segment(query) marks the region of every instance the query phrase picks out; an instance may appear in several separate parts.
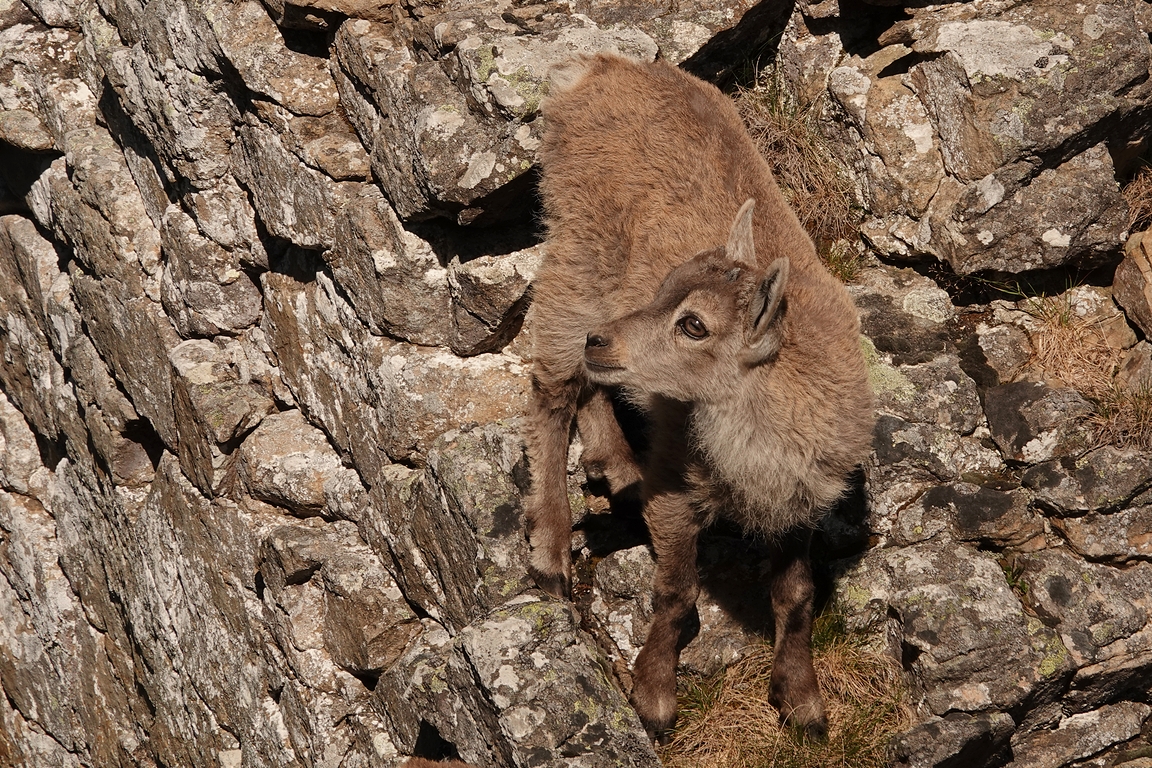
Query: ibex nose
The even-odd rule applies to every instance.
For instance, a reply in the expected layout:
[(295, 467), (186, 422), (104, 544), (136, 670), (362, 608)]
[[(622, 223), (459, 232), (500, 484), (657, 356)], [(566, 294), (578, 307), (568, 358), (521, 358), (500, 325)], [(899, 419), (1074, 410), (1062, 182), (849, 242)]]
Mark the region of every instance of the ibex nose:
[(586, 348), (599, 347), (609, 346), (607, 340), (603, 337), (597, 334), (588, 334), (586, 341)]

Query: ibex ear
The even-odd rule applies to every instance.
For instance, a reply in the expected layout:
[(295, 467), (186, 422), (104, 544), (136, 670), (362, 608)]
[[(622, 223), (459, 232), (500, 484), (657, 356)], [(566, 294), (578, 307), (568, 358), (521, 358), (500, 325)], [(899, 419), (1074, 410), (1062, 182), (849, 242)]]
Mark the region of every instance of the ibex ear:
[(776, 354), (781, 344), (781, 329), (778, 320), (789, 271), (789, 262), (787, 258), (778, 258), (767, 267), (760, 279), (749, 306), (747, 315), (749, 324), (746, 346), (741, 356), (742, 362), (750, 367), (762, 364)]
[(753, 267), (757, 266), (753, 236), (752, 219), (755, 202), (754, 198), (749, 198), (742, 206), (734, 219), (726, 247), (726, 254), (729, 258), (748, 266)]

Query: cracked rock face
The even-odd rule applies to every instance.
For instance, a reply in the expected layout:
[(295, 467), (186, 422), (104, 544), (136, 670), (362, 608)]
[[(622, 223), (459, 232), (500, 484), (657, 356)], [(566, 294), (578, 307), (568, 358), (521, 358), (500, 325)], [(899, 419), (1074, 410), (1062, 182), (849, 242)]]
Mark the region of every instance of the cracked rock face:
[[(1114, 161), (1104, 142), (1125, 142), (1130, 136), (1129, 119), (1147, 98), (1149, 53), (1144, 33), (1130, 3), (1071, 4), (1041, 1), (1016, 6), (989, 2), (908, 9), (911, 17), (882, 30), (871, 52), (862, 54), (852, 32), (827, 33), (825, 14), (799, 7), (783, 40), (782, 56), (808, 96), (828, 95), (824, 126), (840, 147), (860, 186), (868, 215), (861, 232), (878, 251), (898, 260), (935, 256), (959, 273), (990, 271), (1014, 273), (1069, 264), (1090, 265), (1106, 261), (1126, 236), (1125, 206), (1116, 183)], [(853, 11), (828, 8), (847, 25)]]
[[(865, 264), (852, 285), (878, 410), (873, 452), (853, 496), (830, 513), (816, 539), (817, 567), (831, 574), (850, 623), (904, 665), (920, 722), (892, 743), (897, 766), (1139, 765), (1147, 742), (1152, 664), (1152, 469), (1146, 451), (1098, 442), (1096, 400), (1078, 394), (1076, 374), (1040, 367), (1045, 324), (1035, 299), (967, 304), (945, 271), (986, 280), (1054, 268), (1115, 265), (1115, 283), (1052, 290), (1069, 320), (1094, 329), (1116, 365), (1116, 386), (1137, 397), (1152, 379), (1147, 235), (1128, 237), (1119, 187), (1149, 130), (1149, 13), (1126, 2), (819, 3), (422, 0), (383, 5), (351, 0), (148, 1), (12, 0), (0, 6), (0, 756), (31, 768), (178, 765), (400, 767), (411, 757), (460, 758), (478, 766), (659, 766), (659, 759), (627, 701), (631, 665), (648, 629), (653, 563), (640, 515), (587, 478), (575, 434), (568, 483), (581, 581), (575, 604), (544, 599), (527, 576), (522, 498), (531, 485), (522, 436), (531, 389), (531, 282), (548, 250), (539, 230), (534, 167), (554, 65), (600, 50), (669, 61), (723, 85), (777, 40), (776, 70), (803, 99), (823, 101), (818, 120), (848, 165), (864, 215)], [(771, 631), (762, 545), (721, 529), (701, 541), (700, 629), (683, 652), (682, 674), (715, 674)]]

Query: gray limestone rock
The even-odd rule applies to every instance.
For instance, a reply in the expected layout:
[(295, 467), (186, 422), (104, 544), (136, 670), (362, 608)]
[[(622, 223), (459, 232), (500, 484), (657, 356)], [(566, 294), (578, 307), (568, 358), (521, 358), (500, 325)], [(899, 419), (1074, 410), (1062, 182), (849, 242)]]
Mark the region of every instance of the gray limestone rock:
[(1150, 648), (1147, 600), (1152, 591), (1152, 565), (1140, 563), (1122, 571), (1111, 566), (1085, 562), (1065, 551), (1047, 550), (1018, 558), (1017, 565), (1024, 570), (1020, 580), (1029, 585), (1022, 598), (1031, 612), (1057, 631), (1077, 666), (1095, 663), (1119, 655), (1129, 655)]
[(1035, 731), (1017, 739), (1013, 739), (1012, 749), (1015, 759), (1009, 766), (1030, 766), (1059, 768), (1093, 756), (1108, 748), (1131, 740), (1141, 732), (1142, 725), (1152, 712), (1152, 706), (1135, 702), (1122, 702), (1096, 710), (1072, 715), (1062, 719), (1055, 729)]
[(1076, 391), (1069, 388), (1054, 389), (1037, 382), (1021, 381), (992, 388), (986, 391), (984, 405), (993, 439), (1007, 459), (1033, 464), (1081, 453), (1088, 447), (1088, 431), (1081, 419), (1091, 412), (1091, 407)]
[(1093, 511), (1110, 511), (1123, 507), (1139, 493), (1152, 485), (1152, 458), (1142, 451), (1104, 446), (1077, 458), (1068, 457), (1043, 463), (1028, 469), (1023, 476), (1023, 483), (1034, 490), (1037, 501), (1060, 516), (1074, 516)]
[(1010, 715), (1001, 712), (972, 714), (956, 712), (943, 717), (933, 716), (897, 737), (891, 747), (897, 768), (943, 768), (962, 765), (974, 768), (988, 768), (1002, 764), (1006, 747), (1015, 729), (1015, 724)]
[(841, 579), (837, 593), (849, 608), (852, 621), (861, 625), (886, 627), (893, 644), (892, 652), (902, 658), (914, 681), (918, 696), (931, 713), (1003, 711), (1027, 702), (1056, 698), (1073, 671), (1070, 653), (1055, 632), (1027, 614), (1006, 581), (1003, 570), (991, 559), (961, 544), (930, 541), (906, 547), (870, 551)]

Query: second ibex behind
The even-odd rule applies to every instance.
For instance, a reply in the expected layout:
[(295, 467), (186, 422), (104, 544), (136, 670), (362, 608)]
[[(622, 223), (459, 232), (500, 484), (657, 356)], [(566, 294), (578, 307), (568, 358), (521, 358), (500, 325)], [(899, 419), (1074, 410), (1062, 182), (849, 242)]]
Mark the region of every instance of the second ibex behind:
[[(827, 728), (824, 703), (817, 687), (810, 649), (813, 591), (809, 554), (810, 535), (824, 513), (845, 491), (849, 474), (867, 456), (873, 419), (871, 394), (860, 345), (857, 314), (844, 287), (826, 271), (727, 97), (713, 87), (665, 63), (645, 64), (604, 54), (578, 59), (555, 76), (553, 95), (544, 108), (547, 129), (540, 155), (549, 249), (534, 286), (534, 406), (527, 435), (534, 488), (527, 502), (532, 575), (543, 590), (566, 597), (571, 587), (571, 514), (565, 481), (571, 422), (579, 427), (588, 473), (605, 477), (613, 494), (639, 484), (656, 559), (652, 625), (635, 665), (632, 702), (649, 732), (662, 737), (675, 724), (678, 645), (698, 595), (697, 534), (721, 515), (766, 539), (771, 553), (771, 598), (775, 622), (775, 655), (769, 695), (784, 720), (817, 736)], [(641, 468), (614, 416), (609, 391), (618, 389), (648, 415), (650, 448)]]

